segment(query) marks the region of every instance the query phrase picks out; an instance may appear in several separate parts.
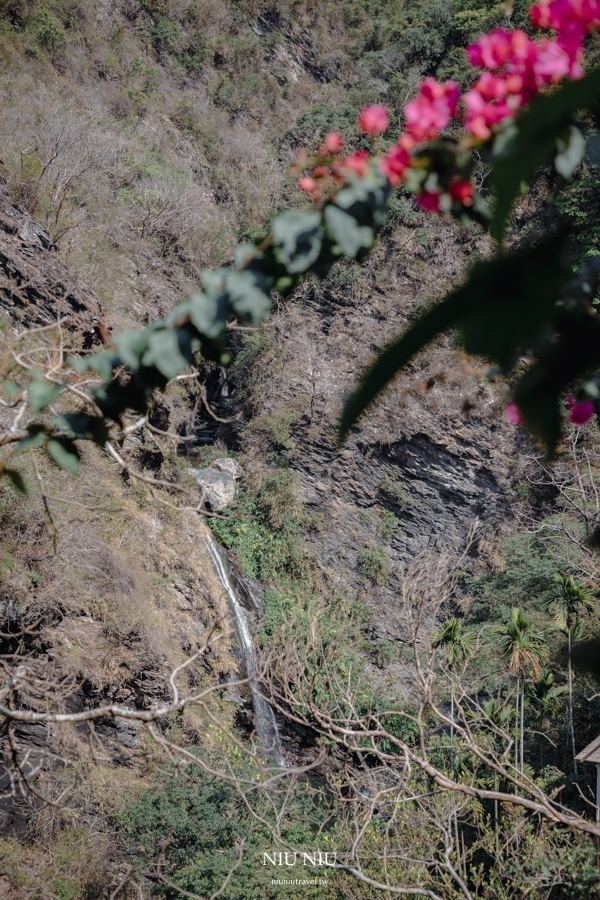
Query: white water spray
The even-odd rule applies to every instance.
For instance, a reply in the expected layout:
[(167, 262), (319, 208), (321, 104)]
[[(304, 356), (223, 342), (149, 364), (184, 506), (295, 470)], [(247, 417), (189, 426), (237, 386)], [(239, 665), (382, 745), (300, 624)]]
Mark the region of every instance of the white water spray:
[(278, 766), (285, 767), (281, 741), (273, 710), (261, 693), (261, 687), (256, 675), (256, 662), (251, 631), (246, 612), (238, 598), (218, 548), (210, 532), (205, 541), (220, 581), (228, 597), (234, 618), (236, 634), (243, 653), (253, 703), (256, 733), (263, 755), (273, 760)]

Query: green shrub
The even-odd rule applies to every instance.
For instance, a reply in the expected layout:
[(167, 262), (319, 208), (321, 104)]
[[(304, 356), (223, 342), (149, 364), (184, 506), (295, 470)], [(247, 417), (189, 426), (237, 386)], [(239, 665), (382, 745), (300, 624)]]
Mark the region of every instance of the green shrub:
[(389, 543), (394, 533), (398, 528), (400, 524), (400, 520), (391, 510), (387, 510), (382, 513), (378, 527), (378, 534), (384, 542)]
[(230, 371), (230, 377), (236, 386), (238, 395), (243, 402), (251, 402), (259, 392), (259, 387), (268, 377), (269, 370), (277, 352), (275, 346), (272, 332), (264, 329), (252, 334), (244, 335), (240, 349), (235, 358)]
[(283, 616), (281, 602), (281, 595), (276, 591), (270, 590), (266, 590), (263, 595), (262, 599), (263, 605), (263, 616), (261, 626), (261, 644), (266, 644), (273, 636), (283, 621)]
[(155, 26), (152, 35), (155, 42), (160, 48), (168, 50), (172, 49), (177, 43), (180, 37), (180, 31), (176, 24), (172, 22), (164, 15), (159, 15), (156, 20)]
[[(120, 816), (118, 820), (126, 835), (136, 847), (134, 861), (147, 870), (153, 870), (164, 847), (164, 874), (182, 889), (207, 898), (220, 888), (237, 857), (236, 841), (245, 840), (243, 861), (220, 896), (227, 900), (269, 900), (289, 895), (289, 887), (272, 885), (273, 869), (262, 866), (262, 853), (272, 847), (272, 840), (266, 828), (257, 823), (234, 787), (208, 775), (192, 772), (186, 776), (170, 777), (162, 774), (158, 783), (140, 793)], [(295, 844), (310, 850), (314, 842), (314, 834), (310, 829), (311, 820), (323, 812), (322, 806), (317, 810), (309, 795), (303, 797), (300, 792), (281, 823), (283, 836)], [(249, 798), (267, 820), (272, 819), (273, 810), (254, 792)], [(303, 887), (303, 896), (317, 896), (319, 888)], [(254, 772), (246, 771), (241, 774), (247, 778), (253, 777)]]
[(385, 474), (384, 474), (380, 482), (380, 490), (392, 498), (401, 511), (405, 510), (408, 506), (414, 502), (407, 490), (406, 486), (397, 479)]
[(307, 395), (300, 394), (291, 402), (271, 411), (265, 411), (251, 422), (249, 430), (256, 433), (264, 433), (268, 438), (274, 450), (292, 450), (295, 446), (291, 433), (292, 426), (301, 418), (309, 399)]
[[(419, 733), (418, 726), (401, 710), (390, 709), (381, 715), (381, 721), (383, 726), (390, 735), (409, 744), (415, 741)], [(385, 752), (390, 752), (399, 753), (397, 745), (385, 737), (380, 743), (381, 749)]]
[(391, 662), (396, 656), (396, 646), (394, 641), (385, 639), (384, 640), (378, 641), (375, 647), (374, 652), (378, 665), (383, 668)]
[(557, 560), (539, 545), (534, 536), (523, 534), (516, 534), (506, 542), (504, 549), (505, 563), (501, 570), (466, 578), (464, 583), (472, 597), (465, 623), (475, 623), (505, 621), (509, 619), (512, 607), (519, 606), (526, 613), (539, 610), (543, 602), (556, 596), (557, 587), (553, 577), (557, 569)]
[(241, 484), (239, 493), (237, 510), (225, 510), (223, 519), (211, 519), (210, 524), (213, 531), (223, 544), (235, 553), (244, 574), (266, 581), (282, 578), (301, 578), (305, 576), (307, 563), (303, 542), (303, 535), (306, 522), (302, 505), (298, 498), (298, 475), (287, 470), (272, 470), (257, 487)]
[(127, 75), (136, 81), (133, 90), (141, 91), (146, 94), (152, 93), (157, 84), (157, 72), (155, 68), (149, 64), (144, 64), (139, 57), (135, 57), (131, 62), (127, 70)]
[(358, 559), (359, 572), (363, 578), (377, 584), (382, 584), (386, 583), (388, 578), (390, 565), (388, 553), (385, 548), (379, 547), (365, 547), (360, 553)]
[(68, 45), (67, 35), (55, 17), (45, 9), (40, 9), (36, 15), (34, 20), (35, 36), (38, 43), (44, 50), (52, 56), (58, 56), (64, 54)]
[(585, 262), (586, 258), (600, 253), (600, 168), (594, 167), (586, 167), (576, 178), (563, 188), (556, 198), (556, 204), (562, 215), (571, 227), (572, 233), (573, 252), (575, 268), (579, 269)]
[(358, 107), (346, 104), (338, 107), (322, 103), (316, 105), (299, 116), (293, 128), (289, 129), (283, 136), (281, 140), (282, 147), (293, 148), (300, 146), (313, 146), (330, 131), (338, 131), (343, 134), (348, 148), (352, 149), (364, 145), (366, 150), (368, 146), (358, 129), (357, 120), (359, 113)]
[(333, 266), (324, 284), (328, 288), (337, 293), (343, 294), (346, 299), (357, 299), (364, 293), (365, 287), (365, 273), (364, 268), (353, 260), (343, 260)]
[(387, 210), (387, 227), (394, 229), (400, 226), (413, 225), (419, 218), (419, 213), (415, 206), (414, 200), (405, 192), (401, 188), (393, 191), (388, 201)]

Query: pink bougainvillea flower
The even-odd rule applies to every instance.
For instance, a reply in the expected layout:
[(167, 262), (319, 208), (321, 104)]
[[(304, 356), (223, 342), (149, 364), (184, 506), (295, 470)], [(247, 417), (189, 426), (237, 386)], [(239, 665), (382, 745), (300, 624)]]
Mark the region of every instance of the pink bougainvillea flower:
[[(556, 84), (565, 77), (582, 78), (582, 36), (585, 32), (578, 26), (564, 31), (556, 41), (545, 38), (537, 42), (533, 40), (521, 29), (509, 32), (499, 28), (490, 35), (481, 35), (477, 43), (468, 48), (468, 54), (472, 64), (487, 68), (492, 71), (484, 72), (472, 90), (480, 94), (485, 101), (490, 102), (506, 99), (513, 113), (547, 84)], [(479, 113), (472, 133), (482, 137), (494, 122), (491, 112), (481, 118)], [(588, 0), (576, 0), (576, 2), (588, 2)], [(589, 0), (599, 4), (600, 0)]]
[(321, 165), (313, 168), (313, 176), (316, 178), (329, 176), (328, 175), (332, 172), (328, 166)]
[(600, 3), (596, 0), (545, 0), (529, 9), (531, 21), (540, 28), (551, 28), (561, 34), (579, 29), (583, 40), (586, 30), (600, 26)]
[(298, 186), (301, 190), (307, 193), (312, 193), (317, 190), (318, 185), (316, 180), (312, 177), (308, 176), (305, 176), (299, 180)]
[(583, 46), (588, 28), (583, 27), (578, 23), (574, 23), (559, 32), (556, 42), (567, 54), (572, 59), (576, 59), (581, 60), (583, 56)]
[(321, 155), (338, 154), (342, 149), (344, 144), (342, 136), (337, 132), (329, 132), (326, 136), (323, 145), (326, 152)]
[(387, 129), (389, 124), (389, 113), (384, 105), (380, 104), (363, 108), (358, 119), (358, 124), (361, 130), (368, 134), (384, 133)]
[(360, 150), (345, 159), (340, 161), (341, 166), (354, 172), (361, 177), (366, 173), (370, 156), (367, 150)]
[(474, 196), (473, 186), (470, 182), (464, 181), (455, 181), (449, 185), (448, 192), (454, 201), (455, 199), (464, 206), (473, 206), (473, 194)]
[(408, 150), (403, 146), (398, 143), (392, 146), (386, 155), (380, 162), (380, 171), (388, 180), (392, 186), (397, 186), (401, 181), (406, 171), (411, 166), (411, 159)]
[(529, 8), (530, 19), (537, 28), (556, 28), (563, 24), (568, 16), (564, 16), (567, 11), (562, 8), (567, 4), (554, 4), (546, 0)]
[(550, 28), (557, 32), (557, 45), (568, 55), (569, 59), (580, 64), (583, 51), (583, 45), (587, 32), (600, 27), (600, 0), (544, 0), (530, 9), (530, 18), (535, 25), (541, 28)]
[(483, 99), (487, 101), (504, 99), (510, 91), (510, 85), (507, 77), (499, 76), (489, 72), (484, 72), (477, 81), (474, 89), (480, 94)]
[(506, 64), (511, 55), (512, 49), (512, 33), (500, 28), (488, 34), (482, 34), (476, 43), (467, 48), (467, 54), (473, 66), (482, 67), (493, 70)]
[(440, 208), (441, 194), (438, 192), (426, 192), (416, 196), (416, 201), (424, 210), (434, 212), (439, 212)]
[(473, 89), (467, 92), (462, 98), (467, 110), (467, 117), (465, 123), (466, 130), (479, 139), (486, 140), (491, 136), (491, 126), (499, 123), (504, 119), (513, 115), (514, 111), (505, 100), (497, 102), (487, 101), (477, 89), (477, 84)]
[(576, 79), (583, 77), (583, 69), (581, 65), (581, 47), (575, 48), (573, 53), (568, 52), (555, 41), (547, 39), (543, 39), (535, 45), (536, 53), (532, 65), (532, 69), (538, 88), (545, 84), (557, 83), (565, 77)]
[(583, 425), (594, 415), (595, 409), (594, 403), (588, 399), (581, 401), (576, 401), (573, 396), (570, 396), (566, 398), (570, 409), (568, 417), (569, 421), (577, 425)]
[(506, 417), (511, 424), (515, 425), (519, 425), (523, 423), (523, 418), (520, 410), (518, 406), (514, 403), (509, 403), (505, 409), (505, 413)]
[(449, 123), (455, 113), (460, 94), (458, 86), (454, 81), (447, 81), (441, 84), (431, 77), (427, 77), (422, 82), (419, 95), (405, 107), (408, 134), (417, 142), (436, 138)]

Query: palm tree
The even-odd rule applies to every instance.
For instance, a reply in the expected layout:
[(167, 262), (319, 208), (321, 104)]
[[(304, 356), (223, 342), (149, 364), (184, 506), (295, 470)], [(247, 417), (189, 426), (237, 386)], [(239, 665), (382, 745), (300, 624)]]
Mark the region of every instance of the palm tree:
[[(495, 725), (504, 730), (510, 715), (509, 709), (496, 698), (491, 697), (483, 702), (483, 710), (488, 719)], [(496, 837), (496, 844), (498, 840), (499, 820), (499, 811), (498, 800), (494, 799), (494, 818)], [(494, 791), (498, 791), (498, 773), (494, 769), (494, 776), (493, 785)]]
[[(450, 670), (462, 663), (473, 653), (477, 644), (477, 637), (474, 631), (468, 630), (463, 630), (463, 622), (455, 617), (451, 617), (443, 623), (433, 637), (432, 644), (433, 649), (443, 649), (446, 655), (447, 663)], [(454, 773), (454, 749), (453, 745), (454, 725), (454, 686), (451, 684), (450, 762), (450, 772)], [(456, 839), (457, 850), (460, 845), (457, 813), (455, 809), (453, 817), (453, 822)]]
[[(520, 750), (520, 771), (523, 772), (524, 764), (523, 746), (524, 734), (525, 678), (531, 674), (536, 681), (541, 676), (541, 664), (547, 656), (547, 650), (542, 635), (534, 629), (532, 622), (526, 618), (520, 609), (513, 607), (510, 621), (505, 625), (497, 626), (495, 632), (500, 638), (501, 650), (508, 663), (508, 671), (518, 678), (516, 701), (516, 717), (518, 744), (515, 744), (515, 768), (519, 768), (518, 747)], [(519, 709), (520, 711), (520, 729), (519, 726)]]
[[(538, 680), (529, 685), (527, 692), (530, 698), (538, 709), (538, 714), (541, 721), (541, 726), (543, 729), (548, 718), (554, 715), (557, 709), (557, 699), (568, 692), (568, 687), (564, 685), (556, 685), (553, 673), (549, 670), (545, 669)], [(540, 769), (543, 768), (543, 751), (544, 745), (542, 741), (540, 744)]]
[[(477, 635), (471, 630), (463, 630), (463, 622), (455, 617), (451, 617), (443, 623), (435, 634), (432, 643), (434, 649), (444, 649), (450, 670), (464, 661), (474, 652), (477, 642)], [(454, 693), (451, 689), (451, 715), (450, 738), (450, 767), (452, 771), (454, 767), (453, 737), (454, 727)]]
[(590, 614), (594, 609), (594, 605), (592, 601), (592, 592), (578, 585), (573, 576), (564, 576), (557, 573), (554, 578), (559, 587), (559, 597), (546, 600), (542, 605), (542, 611), (547, 612), (553, 612), (557, 629), (567, 636), (568, 642), (568, 679), (569, 701), (569, 729), (573, 759), (575, 776), (578, 777), (574, 728), (573, 705), (572, 650), (573, 639), (577, 640), (583, 636), (583, 623), (581, 617), (584, 613)]

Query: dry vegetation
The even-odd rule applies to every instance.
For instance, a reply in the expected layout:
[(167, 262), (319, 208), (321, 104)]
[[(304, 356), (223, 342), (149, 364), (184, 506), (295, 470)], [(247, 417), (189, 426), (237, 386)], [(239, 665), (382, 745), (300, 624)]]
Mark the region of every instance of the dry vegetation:
[[(170, 702), (169, 674), (214, 636), (225, 635), (179, 677), (180, 690), (194, 693), (234, 678), (238, 666), (232, 652), (232, 636), (226, 602), (202, 540), (206, 528), (200, 521), (155, 510), (143, 485), (133, 490), (118, 478), (116, 468), (97, 451), (90, 451), (82, 478), (37, 467), (43, 483), (51, 485), (45, 509), (32, 466), (25, 459), (23, 471), (30, 493), (18, 503), (10, 487), (3, 487), (0, 499), (4, 539), (0, 569), (3, 627), (9, 631), (1, 638), (5, 675), (21, 681), (20, 696), (27, 709), (77, 712), (108, 703), (145, 710)], [(17, 779), (15, 795), (11, 797), (8, 767), (3, 777), (2, 824), (5, 836), (0, 842), (0, 857), (9, 887), (21, 898), (17, 885), (39, 891), (42, 884), (68, 880), (75, 892), (105, 890), (116, 878), (109, 865), (117, 864), (122, 852), (109, 824), (135, 788), (148, 784), (163, 756), (137, 723), (103, 718), (93, 730), (61, 724), (18, 726), (9, 740), (33, 792)], [(218, 736), (201, 710), (190, 707), (164, 721), (163, 734), (209, 751)], [(226, 729), (231, 727), (238, 706), (218, 693), (208, 695), (208, 707)], [(24, 854), (18, 842), (26, 831), (33, 844)], [(21, 667), (17, 672), (9, 654), (20, 652)], [(41, 796), (58, 803), (58, 808), (40, 803)]]
[[(172, 384), (150, 415), (118, 448), (129, 470), (95, 447), (85, 449), (81, 475), (76, 477), (23, 454), (18, 463), (30, 492), (24, 498), (3, 482), (0, 491), (0, 604), (6, 672), (14, 675), (10, 653), (26, 653), (30, 690), (19, 699), (39, 713), (46, 701), (34, 684), (54, 685), (56, 706), (74, 713), (110, 702), (145, 711), (169, 700), (168, 674), (195, 653), (212, 632), (228, 635), (181, 674), (183, 692), (217, 685), (204, 710), (188, 707), (169, 716), (158, 738), (218, 756), (227, 767), (240, 748), (208, 723), (211, 714), (239, 739), (240, 694), (228, 686), (237, 674), (225, 600), (204, 547), (205, 523), (157, 502), (153, 487), (129, 476), (160, 477), (194, 492), (187, 468), (234, 449), (243, 454), (245, 479), (234, 515), (215, 526), (221, 538), (266, 585), (265, 628), (272, 638), (286, 609), (305, 628), (316, 590), (323, 592), (317, 607), (357, 655), (351, 658), (391, 697), (403, 693), (411, 666), (398, 657), (411, 618), (397, 598), (407, 559), (441, 542), (460, 543), (478, 511), (495, 502), (509, 524), (516, 440), (500, 416), (504, 393), (476, 362), (458, 356), (451, 340), (440, 341), (393, 386), (341, 453), (334, 448), (334, 426), (345, 394), (363, 364), (425, 304), (440, 297), (462, 276), (469, 260), (490, 250), (482, 234), (419, 214), (405, 195), (392, 201), (389, 223), (366, 266), (338, 264), (322, 286), (309, 281), (261, 334), (232, 335), (235, 364), (230, 374), (206, 364), (203, 385)], [(229, 262), (238, 240), (257, 238), (274, 210), (299, 200), (286, 168), (298, 141), (314, 142), (330, 126), (353, 130), (357, 107), (387, 95), (396, 112), (413, 89), (423, 66), (386, 49), (366, 4), (326, 2), (196, 0), (0, 1), (0, 126), (4, 135), (0, 165), (8, 197), (48, 230), (53, 256), (68, 265), (66, 290), (93, 290), (113, 332), (160, 316), (198, 284), (203, 269)], [(26, 765), (43, 764), (34, 785), (61, 803), (44, 807), (34, 794), (0, 799), (0, 895), (12, 900), (113, 898), (137, 847), (125, 846), (110, 816), (162, 773), (163, 757), (141, 728), (117, 718), (103, 720), (92, 734), (59, 724), (16, 728), (17, 753), (28, 742), (37, 749)], [(435, 859), (440, 884), (462, 893), (451, 862), (465, 868), (469, 860), (446, 825), (450, 815), (481, 825), (475, 800), (440, 799), (419, 807), (420, 779), (414, 779), (406, 808), (442, 837)], [(350, 785), (349, 828), (379, 827), (382, 812), (367, 791), (386, 793), (398, 769), (377, 744), (380, 769), (369, 784), (350, 762), (339, 795)], [(371, 726), (349, 696), (357, 736), (329, 715), (321, 730), (336, 746), (329, 775), (343, 755), (372, 740)], [(273, 667), (289, 665), (272, 690), (283, 711), (295, 705), (290, 681), (305, 685), (306, 641), (291, 664), (273, 654)], [(407, 850), (391, 825), (377, 851), (395, 854), (396, 877), (407, 852), (429, 853), (414, 830)], [(397, 479), (403, 447), (427, 435), (432, 455), (415, 458), (411, 485)], [(479, 543), (480, 565), (503, 568), (496, 535), (499, 516)], [(427, 681), (434, 716), (447, 726), (446, 700)], [(442, 487), (434, 507), (419, 478), (428, 471)], [(353, 860), (368, 878), (371, 831)], [(507, 835), (518, 844), (524, 820), (507, 812)], [(239, 412), (237, 422), (216, 422), (206, 409), (206, 390), (221, 419)], [(396, 804), (388, 821), (404, 824), (408, 815)], [(296, 713), (309, 734), (314, 708)], [(204, 448), (173, 438), (220, 439)], [(79, 322), (69, 337), (81, 345), (84, 331)], [(343, 896), (372, 897), (347, 884)], [(426, 620), (430, 630), (440, 597), (435, 597)], [(398, 758), (407, 745), (390, 734)], [(465, 484), (475, 501), (458, 497)], [(313, 633), (315, 658), (324, 649)], [(510, 854), (497, 857), (509, 872)], [(443, 479), (458, 475), (457, 488)]]
[(74, 278), (87, 283), (103, 301), (116, 328), (165, 312), (182, 293), (189, 292), (199, 279), (202, 268), (227, 262), (240, 235), (255, 236), (282, 200), (288, 154), (281, 157), (273, 143), (308, 105), (343, 100), (343, 89), (326, 83), (322, 73), (335, 58), (336, 74), (344, 76), (344, 34), (332, 4), (265, 8), (219, 2), (137, 2), (71, 3), (61, 0), (48, 5), (4, 3), (0, 42), (4, 70), (0, 80), (0, 117), (3, 134), (2, 169), (11, 196), (49, 230)]

